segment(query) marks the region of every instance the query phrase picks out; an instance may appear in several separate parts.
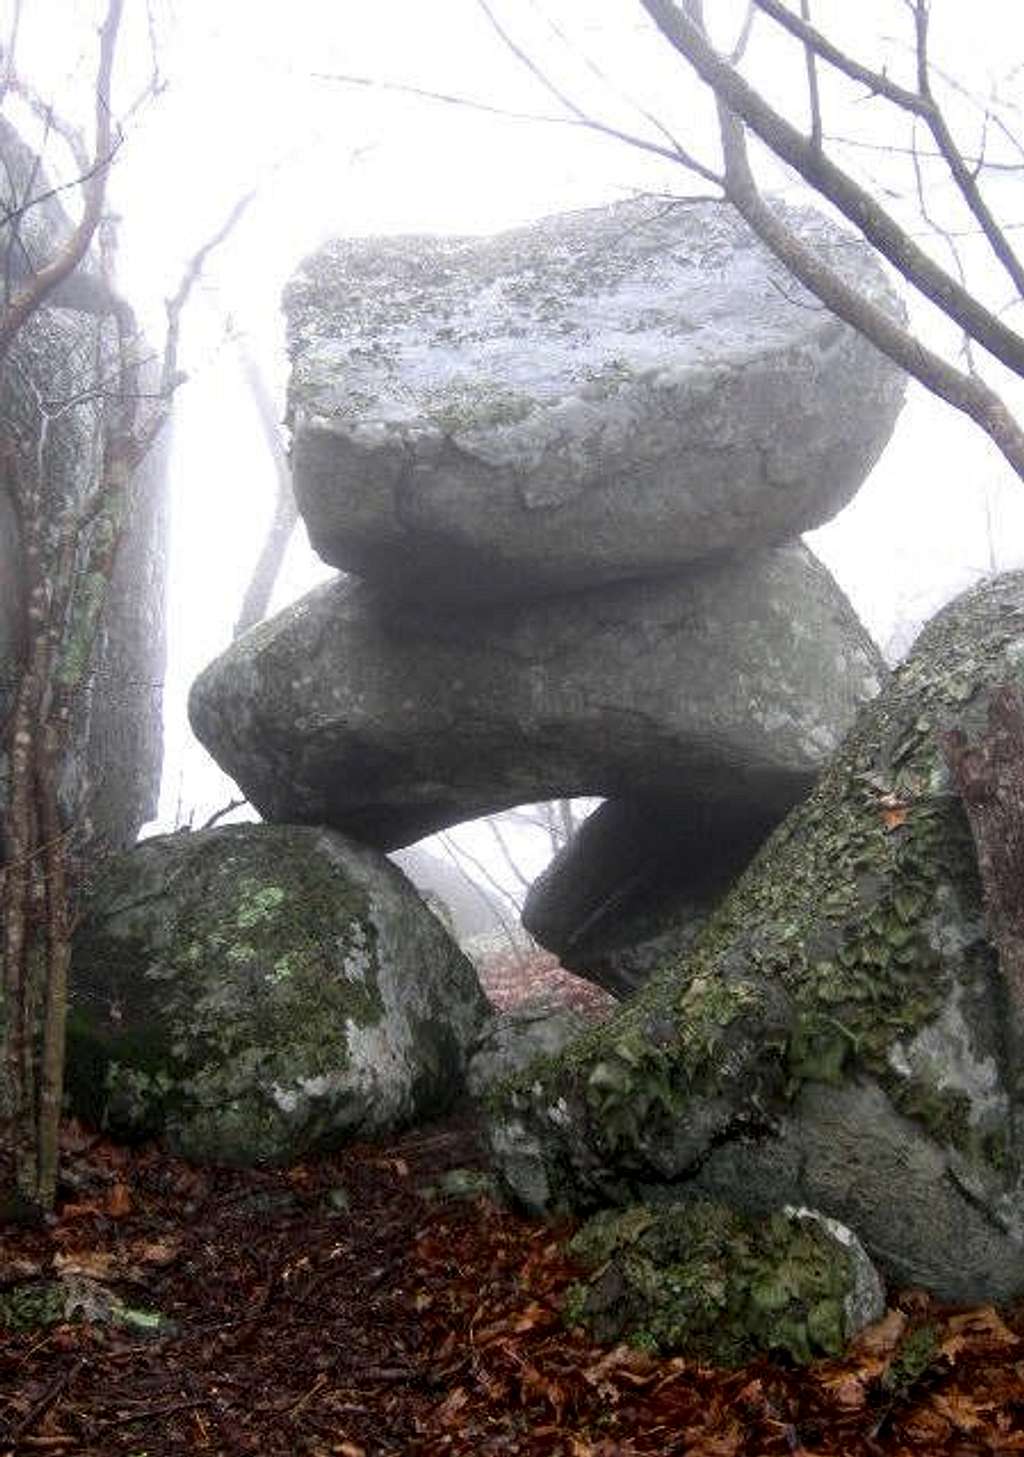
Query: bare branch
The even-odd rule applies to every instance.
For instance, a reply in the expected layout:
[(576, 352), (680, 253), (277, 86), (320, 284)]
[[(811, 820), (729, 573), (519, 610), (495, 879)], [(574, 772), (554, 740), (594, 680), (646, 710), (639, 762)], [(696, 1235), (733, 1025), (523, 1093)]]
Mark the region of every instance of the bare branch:
[[(714, 87), (726, 167), (725, 194), (763, 243), (784, 263), (788, 270), (834, 313), (858, 331), (929, 390), (974, 420), (991, 438), (1019, 475), (1024, 480), (1024, 433), (1002, 399), (980, 379), (964, 374), (925, 346), (879, 307), (845, 282), (829, 264), (802, 241), (761, 196), (749, 165), (743, 126), (724, 93), (726, 88)], [(686, 0), (689, 31), (706, 46), (700, 0)], [(647, 9), (661, 4), (661, 0), (641, 0)]]
[(496, 843), (505, 863), (514, 877), (526, 892), (530, 889), (531, 882), (530, 878), (524, 875), (511, 853), (497, 817), (493, 816), (487, 816), (485, 822)]
[(473, 98), (370, 77), (340, 73), (313, 73), (313, 79), (357, 87), (387, 91), (441, 104), (456, 106), (487, 115), (539, 124), (571, 127), (593, 132), (622, 142), (633, 148), (685, 166), (715, 186), (721, 186), (721, 176), (684, 150), (679, 150), (583, 116), (552, 116), (500, 107)]
[[(562, 27), (545, 12), (540, 11), (536, 0), (530, 0), (532, 7), (539, 12), (552, 32), (572, 55), (583, 63), (593, 76), (621, 101), (635, 110), (648, 124), (661, 133), (674, 152), (681, 153), (685, 150), (679, 141), (659, 117), (641, 104), (630, 94), (622, 90), (586, 52), (572, 42)], [(577, 112), (577, 120), (581, 114)]]
[[(639, 0), (645, 10), (667, 39), (730, 110), (824, 197), (840, 210), (908, 281), (990, 353), (1018, 375), (1024, 376), (1024, 339), (976, 299), (914, 242), (877, 200), (823, 154), (815, 151), (806, 138), (758, 94), (710, 45), (700, 28), (669, 0)], [(888, 329), (871, 339), (888, 353), (891, 349), (878, 343)], [(994, 407), (993, 400), (987, 400), (983, 412), (986, 416)], [(762, 7), (776, 0), (757, 0)], [(920, 347), (910, 339), (915, 351)]]
[(99, 63), (96, 86), (96, 118), (95, 169), (82, 185), (84, 204), (81, 219), (64, 248), (51, 262), (38, 271), (24, 289), (11, 300), (0, 315), (0, 364), (5, 359), (19, 330), (52, 291), (75, 270), (88, 251), (102, 213), (108, 169), (114, 153), (111, 123), (111, 77), (124, 0), (109, 0), (109, 8), (101, 30)]
[(743, 59), (748, 48), (753, 29), (754, 22), (757, 14), (755, 0), (749, 0), (742, 25), (736, 42), (729, 56), (730, 63), (734, 66), (738, 66)]
[[(820, 95), (815, 52), (810, 45), (804, 44), (805, 62), (807, 74), (809, 103), (811, 120), (811, 144), (813, 149), (820, 153), (822, 149), (823, 128), (822, 123)], [(806, 24), (810, 22), (810, 0), (801, 0), (801, 15)]]
[(894, 82), (886, 75), (856, 61), (810, 24), (807, 18), (795, 15), (782, 0), (752, 0), (757, 6), (780, 26), (796, 38), (803, 46), (850, 79), (865, 86), (871, 94), (882, 97), (904, 110), (921, 114), (928, 103), (917, 93)]
[(233, 798), (210, 815), (199, 827), (200, 832), (214, 827), (229, 814), (246, 805), (248, 801), (243, 798)]
[(928, 47), (928, 9), (925, 0), (916, 0), (915, 10), (919, 91), (929, 104), (923, 115), (938, 148), (966, 204), (978, 222), (993, 252), (1010, 277), (1019, 295), (1024, 296), (1024, 269), (984, 200), (978, 186), (977, 177), (967, 165), (954, 139), (943, 114), (933, 98), (930, 83)]
[(233, 632), (235, 639), (265, 617), (281, 566), (298, 517), (290, 467), (278, 427), (277, 412), (262, 371), (241, 336), (236, 334), (234, 338), (242, 369), (275, 470), (276, 486), (274, 510), (261, 551), (250, 578)]

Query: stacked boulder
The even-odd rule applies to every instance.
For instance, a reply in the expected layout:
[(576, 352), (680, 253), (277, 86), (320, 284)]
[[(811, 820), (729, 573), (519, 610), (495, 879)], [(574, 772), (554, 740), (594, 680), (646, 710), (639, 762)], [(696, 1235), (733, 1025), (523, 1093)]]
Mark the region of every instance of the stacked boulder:
[[(293, 367), (290, 395), (295, 490), (315, 547), (347, 573), (244, 636), (196, 681), (190, 705), (195, 732), (268, 821), (350, 838), (365, 859), (476, 815), (544, 797), (591, 794), (674, 807), (679, 817), (729, 826), (722, 849), (732, 868), (805, 792), (885, 673), (877, 652), (827, 571), (793, 538), (835, 513), (852, 495), (889, 436), (901, 400), (902, 380), (876, 352), (799, 291), (726, 207), (641, 201), (560, 217), (492, 239), (380, 239), (330, 244), (305, 264), (286, 296)], [(816, 217), (796, 218), (806, 237), (886, 309), (900, 307), (866, 251)], [(459, 1085), (472, 1016), (456, 1016), (453, 990), (451, 1086)]]
[[(832, 516), (852, 496), (889, 436), (902, 396), (902, 378), (879, 354), (799, 290), (726, 206), (642, 200), (555, 218), (490, 239), (399, 238), (333, 242), (306, 263), (286, 295), (293, 369), (290, 392), (295, 488), (314, 546), (347, 573), (247, 635), (198, 679), (190, 708), (195, 732), (268, 820), (326, 824), (385, 850), (462, 820), (530, 800), (577, 794), (650, 801), (727, 822), (748, 851), (806, 791), (863, 703), (877, 692), (885, 672), (875, 649), (828, 572), (793, 538)], [(900, 308), (868, 251), (812, 214), (794, 217), (809, 241), (884, 308)]]

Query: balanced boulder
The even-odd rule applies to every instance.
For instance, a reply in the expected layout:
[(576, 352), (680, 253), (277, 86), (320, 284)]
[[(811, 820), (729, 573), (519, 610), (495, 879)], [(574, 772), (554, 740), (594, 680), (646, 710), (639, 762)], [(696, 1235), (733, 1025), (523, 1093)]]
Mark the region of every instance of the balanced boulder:
[(691, 946), (687, 922), (679, 951), (668, 950), (647, 986), (624, 1010), (557, 1058), (537, 1062), (502, 1092), (490, 1126), (495, 1158), (509, 1186), (535, 1210), (633, 1201), (657, 1190), (679, 1197), (709, 1196), (756, 1215), (788, 1204), (812, 1207), (850, 1226), (888, 1275), (955, 1301), (1006, 1299), (1024, 1290), (1024, 1204), (1013, 1006), (986, 931), (975, 849), (941, 746), (947, 729), (983, 730), (994, 688), (1024, 682), (1024, 573), (987, 583), (950, 606), (930, 625), (882, 694), (867, 708), (811, 796), (785, 820)]
[(303, 827), (242, 825), (152, 839), (108, 863), (99, 877), (74, 940), (67, 1077), (74, 1109), (125, 1137), (164, 1133), (171, 1147), (191, 1157), (234, 1163), (282, 1162), (359, 1136), (383, 1133), (447, 1105), (463, 1089), (466, 1051), (489, 1010), (474, 970), (401, 874), (385, 858), (328, 831)]
[[(491, 238), (381, 237), (330, 242), (304, 264), (285, 295), (292, 370), (289, 392), (296, 494), (315, 548), (330, 563), (432, 600), (530, 596), (663, 573), (723, 549), (741, 551), (781, 542), (829, 519), (853, 497), (890, 435), (902, 398), (904, 377), (883, 356), (802, 289), (726, 204), (640, 199), (547, 219)], [(869, 247), (812, 212), (789, 213), (805, 242), (870, 300), (898, 318), (902, 309)]]
[(790, 545), (667, 578), (467, 613), (431, 611), (350, 579), (327, 584), (236, 642), (198, 678), (191, 693), (191, 719), (199, 738), (268, 820), (327, 824), (384, 849), (402, 845), (453, 823), (515, 804), (566, 795), (683, 794), (780, 814), (800, 797), (885, 674), (879, 655), (830, 575), (805, 548)]
[(729, 889), (791, 804), (752, 801), (712, 802), (694, 795), (608, 800), (591, 814), (530, 888), (522, 910), (523, 924), (540, 945), (557, 955), (562, 966), (599, 984), (620, 998), (641, 987), (669, 949), (677, 954), (684, 946), (687, 926), (692, 940), (724, 892)]

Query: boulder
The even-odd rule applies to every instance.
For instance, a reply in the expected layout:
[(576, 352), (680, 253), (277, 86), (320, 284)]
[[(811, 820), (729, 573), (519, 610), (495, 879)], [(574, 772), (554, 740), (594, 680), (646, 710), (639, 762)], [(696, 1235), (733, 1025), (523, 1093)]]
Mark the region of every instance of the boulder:
[(767, 1352), (784, 1352), (797, 1362), (840, 1353), (849, 1340), (884, 1313), (885, 1302), (880, 1278), (855, 1235), (836, 1222), (811, 1211), (788, 1208), (760, 1218), (746, 1218), (713, 1201), (697, 1200), (665, 1209), (641, 1205), (622, 1211), (603, 1211), (588, 1222), (570, 1242), (569, 1251), (591, 1274), (570, 1288), (565, 1314), (570, 1323), (584, 1326), (592, 1337), (603, 1342), (628, 1341), (664, 1355), (681, 1355), (714, 1366), (740, 1366)]
[[(118, 552), (91, 673), (76, 699), (61, 783), (62, 810), (67, 823), (98, 849), (130, 845), (143, 823), (156, 813), (162, 754), (162, 688), (164, 673), (164, 570), (166, 543), (166, 439), (152, 451), (133, 482), (129, 521)], [(37, 469), (54, 551), (69, 512), (82, 508), (95, 487), (101, 458), (105, 403), (116, 350), (115, 305), (89, 258), (22, 327), (0, 374), (0, 426), (18, 439), (22, 476)], [(72, 227), (32, 153), (6, 121), (0, 118), (0, 214), (17, 218), (17, 238), (0, 223), (0, 252), (6, 259), (8, 284), (54, 257)], [(8, 475), (0, 481), (0, 725), (9, 706), (24, 642), (25, 580), (17, 518)], [(74, 532), (82, 558), (91, 541), (89, 529)], [(11, 210), (33, 195), (42, 198), (23, 213)], [(6, 777), (0, 761), (0, 798)], [(83, 570), (80, 590), (88, 589)]]
[(522, 923), (539, 944), (555, 954), (564, 967), (599, 984), (618, 997), (628, 997), (644, 983), (667, 951), (679, 952), (687, 936), (693, 939), (717, 902), (743, 870), (789, 806), (765, 806), (757, 802), (710, 803), (697, 797), (663, 797), (608, 800), (589, 816), (570, 841), (531, 886), (523, 906)]
[[(831, 518), (856, 492), (890, 435), (902, 399), (903, 375), (803, 290), (725, 204), (644, 198), (560, 216), (490, 238), (382, 237), (331, 242), (305, 263), (285, 294), (292, 369), (289, 398), (296, 494), (315, 548), (330, 563), (428, 598), (525, 597), (666, 572), (710, 553), (779, 543)], [(809, 211), (790, 213), (805, 241), (871, 300), (898, 318), (902, 309), (867, 245)]]
[(778, 813), (805, 793), (862, 702), (877, 692), (884, 670), (880, 657), (828, 572), (801, 546), (788, 546), (672, 578), (630, 583), (537, 602), (451, 614), (403, 602), (352, 579), (330, 582), (235, 643), (197, 679), (189, 708), (196, 735), (267, 820), (328, 824), (384, 849), (400, 846), (448, 825), (519, 803), (572, 795), (681, 794)]
[(467, 1074), (467, 1087), (472, 1096), (479, 1098), (495, 1085), (520, 1072), (538, 1055), (556, 1053), (587, 1028), (589, 1019), (566, 1006), (530, 1001), (505, 1011), (495, 1012), (482, 1029), (470, 1053)]
[(634, 1002), (559, 1057), (536, 1062), (496, 1100), (490, 1134), (497, 1165), (520, 1200), (537, 1210), (629, 1201), (666, 1189), (718, 1198), (753, 1215), (790, 1203), (813, 1208), (850, 1226), (886, 1274), (954, 1301), (1002, 1300), (1024, 1291), (1024, 1202), (1015, 1129), (1018, 1072), (1009, 1045), (1006, 993), (986, 930), (974, 847), (940, 747), (939, 734), (956, 725), (972, 735), (984, 723), (993, 686), (1024, 681), (1024, 573), (988, 582), (951, 605), (930, 625), (882, 694), (865, 711), (812, 794), (777, 830), (692, 945), (668, 954)]
[(358, 1136), (381, 1134), (444, 1107), (463, 1089), (466, 1050), (488, 1010), (473, 969), (403, 877), (384, 857), (326, 830), (305, 827), (241, 825), (150, 839), (104, 866), (74, 938), (68, 1042), (68, 1086), (73, 1109), (124, 1138), (163, 1133), (172, 1148), (195, 1159), (244, 1164), (285, 1162)]

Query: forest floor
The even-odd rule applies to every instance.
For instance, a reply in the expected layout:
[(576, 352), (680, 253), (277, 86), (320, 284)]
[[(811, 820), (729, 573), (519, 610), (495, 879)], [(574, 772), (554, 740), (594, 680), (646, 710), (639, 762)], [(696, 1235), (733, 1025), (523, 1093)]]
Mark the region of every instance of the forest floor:
[[(800, 1368), (767, 1358), (738, 1371), (713, 1370), (678, 1358), (658, 1359), (629, 1347), (599, 1348), (561, 1321), (563, 1294), (576, 1273), (563, 1252), (568, 1228), (523, 1218), (481, 1197), (439, 1198), (435, 1188), (446, 1171), (486, 1167), (476, 1112), (464, 1105), (440, 1122), (377, 1145), (363, 1144), (286, 1169), (243, 1171), (189, 1165), (153, 1145), (127, 1150), (71, 1122), (64, 1130), (63, 1185), (58, 1217), (48, 1228), (0, 1228), (0, 1290), (30, 1289), (58, 1276), (90, 1318), (0, 1330), (0, 1457), (28, 1454), (151, 1457), (196, 1453), (217, 1457), (388, 1457), (392, 1454), (527, 1454), (531, 1457), (634, 1457), (685, 1453), (690, 1457), (910, 1457), (1024, 1453), (1024, 1308), (957, 1310), (937, 1306), (919, 1291), (892, 1292), (890, 1311), (843, 1357)], [(505, 967), (499, 1000), (515, 1000), (517, 977)]]

